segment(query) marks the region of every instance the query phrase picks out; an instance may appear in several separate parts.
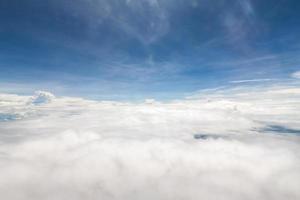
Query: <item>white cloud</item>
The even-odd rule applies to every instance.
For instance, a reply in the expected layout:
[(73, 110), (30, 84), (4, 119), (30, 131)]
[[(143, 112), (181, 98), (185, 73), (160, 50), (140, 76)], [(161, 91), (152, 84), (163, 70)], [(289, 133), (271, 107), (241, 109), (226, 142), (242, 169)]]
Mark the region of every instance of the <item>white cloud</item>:
[(300, 79), (300, 71), (297, 71), (291, 74), (293, 75), (290, 75), (294, 78)]
[[(0, 94), (0, 113), (11, 113), (24, 116), (19, 119), (11, 119), (0, 122), (0, 190), (1, 198), (11, 200), (62, 199), (120, 199), (124, 200), (145, 199), (247, 199), (299, 199), (300, 171), (300, 137), (286, 132), (282, 135), (279, 131), (300, 130), (300, 102), (300, 89), (296, 87), (283, 87), (266, 88), (206, 91), (204, 95), (199, 94), (197, 99), (172, 101), (168, 103), (159, 102), (135, 104), (131, 103), (90, 101), (77, 98), (57, 97), (53, 100), (38, 106), (26, 103), (33, 97)], [(194, 139), (195, 134), (212, 134), (213, 137), (205, 139)], [(265, 127), (277, 124), (277, 133)]]
[(244, 80), (238, 80), (230, 81), (230, 83), (242, 83), (257, 82), (263, 82), (272, 81), (275, 79), (246, 79)]
[(42, 91), (36, 91), (34, 96), (30, 99), (30, 103), (34, 104), (35, 105), (43, 104), (46, 103), (50, 103), (55, 97), (54, 95), (48, 92)]

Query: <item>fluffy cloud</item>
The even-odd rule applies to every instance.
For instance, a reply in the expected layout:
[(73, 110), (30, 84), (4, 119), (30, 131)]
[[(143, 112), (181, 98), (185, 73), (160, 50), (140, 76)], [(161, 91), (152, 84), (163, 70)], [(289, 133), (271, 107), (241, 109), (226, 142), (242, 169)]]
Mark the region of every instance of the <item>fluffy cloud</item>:
[(37, 105), (51, 102), (55, 97), (54, 95), (48, 92), (42, 91), (37, 91), (33, 97), (31, 98), (30, 103), (35, 104), (33, 105)]
[[(158, 102), (132, 103), (90, 101), (77, 98), (57, 97), (46, 103), (36, 105), (27, 103), (34, 97), (1, 94), (0, 99), (0, 113), (12, 113), (23, 118), (12, 118), (0, 121), (0, 190), (1, 198), (10, 200), (61, 199), (168, 199), (279, 199), (299, 199), (300, 171), (300, 140), (296, 130), (300, 130), (299, 100), (300, 96), (300, 89), (296, 87), (271, 87), (252, 90), (248, 89), (238, 89), (200, 94), (194, 99), (175, 101), (167, 103)], [(43, 92), (35, 97), (49, 96)]]

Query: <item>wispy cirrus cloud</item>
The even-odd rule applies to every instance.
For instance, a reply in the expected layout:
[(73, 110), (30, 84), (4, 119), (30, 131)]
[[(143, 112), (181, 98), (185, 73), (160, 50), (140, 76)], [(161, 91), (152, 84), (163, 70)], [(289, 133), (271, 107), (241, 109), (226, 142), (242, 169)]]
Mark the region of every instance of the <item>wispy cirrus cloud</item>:
[[(278, 22), (278, 27), (262, 13), (282, 13), (274, 7), (268, 8), (258, 1), (248, 0), (241, 0), (232, 2), (224, 1), (191, 0), (185, 1), (164, 0), (160, 1), (154, 0), (94, 0), (90, 1), (74, 0), (72, 4), (66, 1), (37, 2), (32, 0), (17, 5), (7, 0), (3, 5), (7, 8), (1, 15), (1, 21), (3, 33), (3, 45), (0, 53), (1, 67), (1, 82), (12, 87), (2, 87), (0, 91), (17, 91), (17, 87), (24, 88), (23, 92), (44, 89), (71, 95), (77, 91), (77, 95), (88, 94), (110, 96), (111, 92), (133, 94), (148, 90), (164, 93), (181, 93), (181, 97), (186, 93), (209, 87), (216, 87), (227, 84), (231, 81), (265, 79), (284, 79), (290, 77), (290, 73), (297, 70), (300, 62), (297, 38), (297, 30), (291, 31), (287, 34), (278, 33), (279, 26), (283, 26), (282, 20), (273, 19)], [(270, 31), (265, 33), (264, 24)], [(15, 17), (10, 13), (19, 13)], [(22, 12), (17, 11), (24, 6)], [(286, 14), (287, 19), (293, 17)], [(296, 9), (292, 4), (290, 9)], [(288, 26), (292, 28), (297, 26)]]
[(149, 44), (155, 42), (167, 33), (168, 33), (170, 24), (169, 13), (168, 7), (173, 3), (167, 1), (147, 0), (137, 1), (139, 0), (114, 0), (110, 1), (106, 0), (97, 0), (88, 2), (81, 0), (77, 0), (71, 5), (64, 2), (55, 2), (55, 5), (64, 10), (76, 19), (83, 20), (89, 27), (88, 34), (92, 37), (98, 37), (101, 33), (102, 27), (108, 25), (112, 28), (122, 32), (130, 37), (134, 38), (145, 44)]
[(230, 81), (230, 83), (244, 83), (259, 82), (267, 82), (277, 80), (275, 79), (247, 79), (245, 80), (238, 80)]
[(264, 29), (261, 29), (262, 25), (261, 21), (256, 17), (256, 13), (255, 9), (251, 0), (241, 0), (234, 2), (231, 6), (224, 9), (223, 13), (221, 17), (221, 21), (225, 29), (225, 32), (227, 36), (227, 40), (237, 49), (239, 49), (249, 53), (250, 47), (250, 41), (252, 41), (254, 37), (261, 33)]

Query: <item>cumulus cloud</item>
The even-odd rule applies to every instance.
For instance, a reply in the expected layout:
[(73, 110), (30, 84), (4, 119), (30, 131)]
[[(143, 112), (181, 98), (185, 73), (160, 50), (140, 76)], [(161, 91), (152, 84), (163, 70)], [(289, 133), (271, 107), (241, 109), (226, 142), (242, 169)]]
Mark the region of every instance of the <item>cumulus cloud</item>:
[[(0, 193), (2, 199), (17, 200), (53, 199), (57, 200), (70, 199), (131, 199), (263, 199), (295, 199), (299, 199), (300, 172), (300, 139), (298, 135), (300, 114), (299, 109), (300, 88), (296, 87), (274, 87), (267, 88), (219, 90), (199, 94), (194, 99), (173, 101), (167, 103), (147, 100), (143, 103), (133, 103), (102, 101), (91, 101), (79, 98), (59, 97), (38, 106), (27, 103), (35, 97), (3, 94), (0, 95), (0, 113), (12, 113), (24, 116), (19, 119), (14, 118), (0, 122)], [(36, 97), (52, 96), (44, 92), (39, 92)]]
[(37, 105), (51, 102), (55, 97), (54, 95), (49, 92), (41, 91), (36, 91), (34, 96), (30, 99), (30, 103), (35, 104), (33, 105)]

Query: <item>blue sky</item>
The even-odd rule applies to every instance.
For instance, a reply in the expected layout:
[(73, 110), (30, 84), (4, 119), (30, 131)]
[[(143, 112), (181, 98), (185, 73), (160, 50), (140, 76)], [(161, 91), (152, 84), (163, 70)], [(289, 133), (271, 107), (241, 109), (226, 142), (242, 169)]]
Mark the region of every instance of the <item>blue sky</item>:
[(265, 84), (295, 81), (291, 74), (300, 70), (300, 2), (296, 0), (215, 0), (88, 0), (53, 0), (49, 1), (31, 0), (18, 1), (14, 0), (0, 0), (0, 92), (30, 94), (35, 90), (47, 90), (59, 95), (81, 96), (94, 99), (131, 100), (148, 98), (165, 99), (180, 98), (201, 89), (225, 86), (231, 87), (240, 84)]

